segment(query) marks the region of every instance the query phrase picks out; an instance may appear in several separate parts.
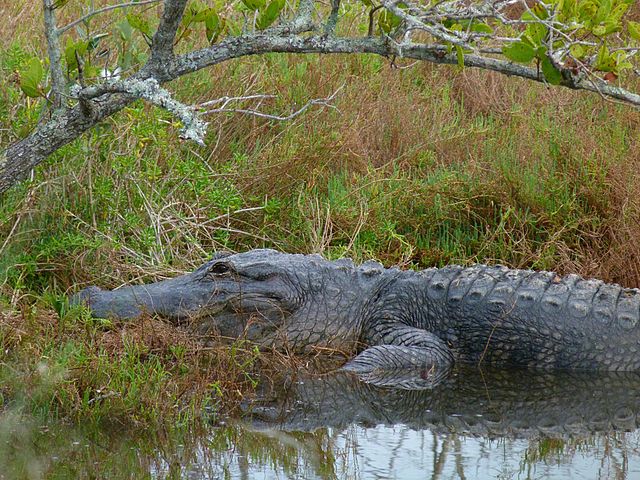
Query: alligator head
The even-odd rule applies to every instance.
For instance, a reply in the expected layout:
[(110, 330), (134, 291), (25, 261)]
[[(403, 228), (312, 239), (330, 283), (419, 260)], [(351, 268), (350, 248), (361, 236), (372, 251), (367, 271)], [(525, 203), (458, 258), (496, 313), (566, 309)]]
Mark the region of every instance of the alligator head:
[(370, 281), (371, 275), (362, 275), (361, 268), (355, 268), (350, 260), (328, 261), (317, 255), (292, 255), (264, 249), (237, 254), (219, 254), (193, 272), (171, 279), (151, 284), (125, 287), (109, 292), (94, 286), (84, 289), (72, 298), (72, 303), (85, 303), (91, 310), (94, 317), (127, 320), (134, 319), (145, 313), (162, 317), (176, 323), (189, 322), (200, 333), (216, 332), (226, 337), (236, 338), (242, 336), (259, 344), (300, 350), (312, 345), (340, 349), (352, 348), (357, 340), (363, 303), (362, 283)]

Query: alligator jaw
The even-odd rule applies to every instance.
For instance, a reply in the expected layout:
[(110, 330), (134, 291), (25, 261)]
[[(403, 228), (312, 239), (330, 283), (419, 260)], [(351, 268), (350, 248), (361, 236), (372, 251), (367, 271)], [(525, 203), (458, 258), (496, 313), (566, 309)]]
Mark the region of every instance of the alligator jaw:
[[(184, 320), (201, 314), (200, 310), (205, 307), (208, 315), (213, 315), (224, 308), (225, 293), (214, 292), (199, 292), (190, 275), (185, 275), (153, 284), (123, 287), (113, 291), (103, 290), (94, 286), (89, 287), (79, 292), (71, 298), (71, 304), (78, 304), (82, 303), (90, 307), (93, 317), (126, 320), (134, 319), (144, 314), (157, 315), (176, 322)], [(211, 302), (212, 298), (220, 296), (219, 301)]]

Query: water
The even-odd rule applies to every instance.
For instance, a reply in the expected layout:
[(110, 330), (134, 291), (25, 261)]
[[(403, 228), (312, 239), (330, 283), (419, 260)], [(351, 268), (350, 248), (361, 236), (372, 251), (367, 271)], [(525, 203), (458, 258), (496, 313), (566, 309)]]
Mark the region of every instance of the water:
[(60, 426), (37, 427), (6, 411), (0, 419), (0, 478), (113, 478), (382, 479), (569, 479), (640, 479), (640, 374), (539, 373), (527, 371), (482, 371), (463, 368), (436, 385), (422, 390), (393, 389), (365, 384), (346, 374), (288, 378), (272, 383), (266, 381), (258, 399), (243, 405), (243, 415), (199, 433), (159, 432), (143, 436), (130, 432), (68, 428)]

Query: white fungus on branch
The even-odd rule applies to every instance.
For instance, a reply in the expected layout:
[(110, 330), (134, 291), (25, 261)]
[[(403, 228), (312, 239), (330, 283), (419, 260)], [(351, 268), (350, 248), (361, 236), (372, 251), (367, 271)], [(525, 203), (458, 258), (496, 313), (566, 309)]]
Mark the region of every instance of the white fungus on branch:
[(83, 89), (76, 85), (72, 88), (71, 93), (81, 101), (87, 101), (108, 93), (124, 93), (147, 101), (170, 112), (182, 122), (181, 138), (192, 140), (203, 146), (208, 123), (200, 119), (195, 109), (176, 100), (171, 96), (170, 92), (160, 86), (159, 82), (154, 78), (141, 79), (130, 78), (105, 82), (99, 85)]

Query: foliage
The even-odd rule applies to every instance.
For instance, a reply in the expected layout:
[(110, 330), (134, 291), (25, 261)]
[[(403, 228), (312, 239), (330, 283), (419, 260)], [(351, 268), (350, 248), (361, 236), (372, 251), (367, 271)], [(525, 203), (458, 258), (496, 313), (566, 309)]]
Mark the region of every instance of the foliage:
[(540, 63), (546, 78), (553, 84), (559, 84), (562, 80), (561, 70), (567, 68), (574, 74), (581, 73), (610, 72), (618, 76), (625, 70), (630, 70), (633, 66), (629, 60), (636, 50), (626, 48), (639, 39), (636, 21), (623, 22), (624, 16), (628, 9), (634, 4), (634, 0), (591, 0), (578, 2), (577, 0), (550, 0), (536, 3), (523, 11), (520, 20), (525, 27), (519, 35), (519, 40), (502, 48), (503, 54), (513, 61), (527, 63), (535, 58)]

